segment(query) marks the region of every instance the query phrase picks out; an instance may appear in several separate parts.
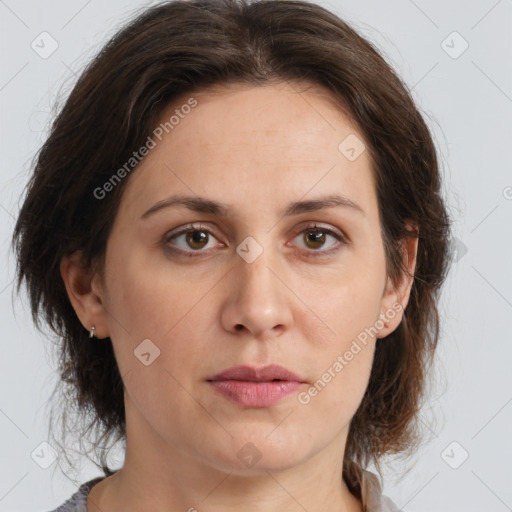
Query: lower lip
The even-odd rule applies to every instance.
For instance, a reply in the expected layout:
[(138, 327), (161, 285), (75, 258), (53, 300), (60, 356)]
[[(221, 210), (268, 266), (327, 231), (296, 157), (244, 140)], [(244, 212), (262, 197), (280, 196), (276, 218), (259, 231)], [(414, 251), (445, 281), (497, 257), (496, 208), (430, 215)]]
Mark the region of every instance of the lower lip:
[(222, 381), (209, 381), (214, 389), (229, 399), (243, 406), (252, 407), (267, 407), (276, 404), (284, 397), (296, 391), (302, 384), (296, 381), (253, 382), (248, 381), (228, 380)]

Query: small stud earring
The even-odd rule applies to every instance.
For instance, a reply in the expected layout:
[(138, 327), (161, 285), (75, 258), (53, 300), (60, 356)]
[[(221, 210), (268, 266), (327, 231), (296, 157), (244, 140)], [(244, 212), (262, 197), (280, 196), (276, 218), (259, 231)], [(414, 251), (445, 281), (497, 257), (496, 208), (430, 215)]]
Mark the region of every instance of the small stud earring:
[(386, 329), (389, 325), (389, 321), (388, 320), (384, 320), (385, 317), (386, 316), (381, 314), (379, 320), (383, 325)]
[(89, 338), (91, 338), (95, 337), (95, 326), (91, 326), (91, 329), (89, 334)]

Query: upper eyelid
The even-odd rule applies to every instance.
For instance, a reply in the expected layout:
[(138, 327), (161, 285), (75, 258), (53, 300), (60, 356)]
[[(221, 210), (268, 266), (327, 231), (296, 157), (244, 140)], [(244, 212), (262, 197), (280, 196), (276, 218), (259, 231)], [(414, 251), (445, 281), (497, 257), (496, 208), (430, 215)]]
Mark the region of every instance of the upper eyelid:
[[(197, 224), (193, 223), (184, 225), (173, 229), (168, 232), (163, 236), (167, 238), (179, 235), (189, 231), (207, 231), (213, 234), (215, 234), (211, 227), (207, 224), (201, 222)], [(320, 221), (305, 221), (298, 227), (293, 229), (293, 233), (298, 233), (308, 229), (315, 230), (313, 229), (332, 231), (346, 237), (344, 231), (331, 225), (324, 225), (324, 223)]]

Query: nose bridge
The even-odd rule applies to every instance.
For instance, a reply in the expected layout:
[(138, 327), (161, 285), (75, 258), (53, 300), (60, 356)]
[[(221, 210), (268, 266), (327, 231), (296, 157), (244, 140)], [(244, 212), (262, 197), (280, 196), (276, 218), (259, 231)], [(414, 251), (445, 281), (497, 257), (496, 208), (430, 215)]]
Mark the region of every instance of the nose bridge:
[(290, 324), (291, 314), (286, 294), (286, 287), (276, 275), (279, 258), (274, 255), (269, 241), (270, 237), (266, 238), (267, 244), (260, 244), (249, 237), (237, 247), (237, 261), (233, 270), (231, 280), (229, 298), (223, 313), (223, 319), (224, 327), (231, 331), (239, 331), (242, 325), (256, 337), (267, 336), (274, 334)]
[[(239, 293), (239, 298), (245, 302), (246, 306), (250, 306), (251, 310), (262, 313), (269, 308), (271, 303), (277, 301), (277, 295), (283, 291), (277, 289), (275, 276), (271, 271), (275, 258), (272, 254), (272, 249), (267, 246), (253, 261), (244, 259), (242, 256), (237, 266), (237, 273)], [(254, 248), (250, 248), (249, 251), (254, 251)]]
[(265, 290), (268, 292), (267, 288), (274, 286), (272, 282), (275, 278), (271, 271), (273, 258), (270, 249), (266, 248), (263, 252), (256, 257), (253, 261), (248, 261), (242, 258), (238, 263), (238, 271), (239, 285), (242, 292), (249, 292), (252, 297), (256, 296), (257, 292)]

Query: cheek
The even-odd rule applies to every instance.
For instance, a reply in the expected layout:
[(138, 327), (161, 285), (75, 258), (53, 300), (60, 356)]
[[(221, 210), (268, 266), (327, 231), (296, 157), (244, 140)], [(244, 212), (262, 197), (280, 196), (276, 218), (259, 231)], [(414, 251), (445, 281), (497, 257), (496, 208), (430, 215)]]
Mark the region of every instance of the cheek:
[[(161, 404), (165, 403), (171, 410), (176, 408), (181, 396), (182, 404), (190, 402), (190, 396), (182, 396), (184, 387), (189, 388), (189, 381), (197, 376), (190, 369), (204, 367), (205, 354), (208, 354), (213, 337), (206, 334), (210, 333), (212, 318), (216, 318), (214, 311), (217, 301), (213, 287), (217, 278), (210, 276), (192, 281), (185, 272), (179, 272), (169, 263), (148, 264), (144, 259), (132, 256), (120, 265), (112, 265), (110, 303), (109, 325), (116, 358), (122, 375), (128, 375), (125, 385), (133, 400), (139, 403), (140, 410), (151, 407), (150, 397), (145, 395), (147, 389), (153, 389), (154, 400)], [(147, 414), (159, 414), (166, 408), (162, 408)]]
[[(360, 405), (368, 384), (373, 361), (376, 340), (367, 326), (371, 326), (370, 318), (374, 318), (372, 314), (363, 315), (360, 310), (356, 311), (340, 310), (339, 314), (326, 318), (326, 322), (336, 332), (335, 336), (317, 338), (314, 360), (314, 368), (312, 385), (307, 388), (297, 397), (300, 404), (314, 414), (307, 415), (311, 428), (321, 431), (326, 429), (334, 431), (341, 425), (348, 425)], [(325, 418), (330, 418), (331, 426), (325, 425)], [(346, 304), (355, 305), (352, 301)]]
[(364, 338), (364, 333), (369, 331), (378, 319), (380, 312), (382, 290), (374, 283), (382, 281), (380, 277), (357, 272), (347, 269), (346, 275), (338, 274), (322, 281), (322, 286), (314, 286), (308, 281), (297, 282), (295, 288), (299, 297), (305, 297), (306, 308), (301, 308), (297, 322), (300, 328), (306, 333), (317, 333), (314, 341), (329, 353), (332, 349), (343, 351), (349, 348), (351, 341), (360, 335)]
[(298, 400), (303, 404), (312, 404), (320, 414), (316, 415), (320, 426), (323, 417), (339, 414), (338, 419), (343, 423), (350, 420), (362, 399), (368, 383), (373, 361), (376, 339), (376, 323), (379, 318), (381, 290), (373, 284), (371, 279), (361, 278), (333, 280), (321, 293), (308, 293), (308, 305), (312, 310), (303, 310), (298, 320), (299, 328), (315, 348), (313, 362), (315, 382)]
[[(179, 424), (182, 418), (189, 418), (200, 413), (196, 402), (187, 391), (192, 377), (191, 368), (199, 368), (201, 360), (206, 352), (200, 348), (205, 338), (196, 334), (200, 329), (202, 307), (201, 298), (209, 288), (201, 283), (194, 286), (185, 286), (186, 279), (175, 272), (171, 277), (165, 278), (161, 267), (149, 265), (132, 257), (110, 274), (111, 278), (109, 285), (110, 297), (109, 325), (116, 358), (130, 402), (158, 430), (170, 424)], [(128, 407), (127, 414), (135, 411)]]
[(386, 273), (383, 247), (376, 235), (367, 242), (358, 241), (357, 245), (343, 253), (339, 264), (330, 268), (317, 270), (316, 275), (298, 279), (294, 284), (294, 291), (310, 307), (310, 314), (304, 317), (305, 325), (309, 324), (311, 328), (321, 326), (323, 339), (328, 346), (336, 346), (339, 350), (366, 329), (373, 326), (379, 317)]
[[(107, 284), (110, 291), (110, 302), (108, 306), (113, 317), (112, 328), (123, 337), (128, 332), (133, 339), (153, 338), (162, 340), (182, 321), (198, 302), (204, 292), (202, 283), (195, 283), (191, 286), (190, 282), (183, 273), (179, 272), (171, 262), (162, 257), (149, 262), (142, 252), (138, 255), (132, 254), (121, 262), (118, 255), (113, 254), (110, 261), (110, 278)], [(125, 328), (120, 330), (120, 324)]]

